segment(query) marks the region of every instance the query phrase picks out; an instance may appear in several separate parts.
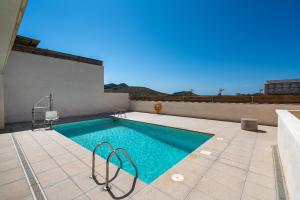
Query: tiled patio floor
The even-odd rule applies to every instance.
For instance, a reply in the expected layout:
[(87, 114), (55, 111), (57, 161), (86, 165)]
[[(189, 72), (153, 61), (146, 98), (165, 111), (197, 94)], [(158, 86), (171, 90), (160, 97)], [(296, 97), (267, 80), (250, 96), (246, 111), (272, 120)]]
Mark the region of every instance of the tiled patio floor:
[[(134, 191), (127, 199), (141, 200), (146, 199), (155, 199), (159, 200), (168, 199), (190, 199), (204, 200), (208, 199), (225, 200), (272, 200), (276, 199), (276, 191), (272, 149), (272, 145), (276, 145), (276, 127), (260, 126), (260, 132), (241, 131), (239, 123), (236, 123), (181, 117), (133, 112), (126, 115), (128, 119), (147, 122), (215, 134), (212, 138), (179, 163), (157, 179), (150, 186), (139, 180)], [(90, 178), (91, 172), (91, 161), (92, 153), (55, 131), (45, 130), (33, 131), (29, 130), (14, 132), (12, 127), (12, 133), (0, 134), (0, 199), (33, 199), (31, 191), (17, 156), (11, 135), (14, 134), (24, 153), (46, 197), (51, 200), (86, 199), (112, 199), (109, 194), (105, 191)], [(117, 195), (125, 194), (130, 188), (133, 177), (126, 172), (122, 171), (112, 184), (112, 190)], [(104, 160), (98, 157), (96, 162), (99, 181), (103, 181), (105, 166)], [(184, 175), (184, 182), (173, 182), (170, 177), (174, 172)], [(201, 154), (204, 151), (210, 151), (210, 155)]]

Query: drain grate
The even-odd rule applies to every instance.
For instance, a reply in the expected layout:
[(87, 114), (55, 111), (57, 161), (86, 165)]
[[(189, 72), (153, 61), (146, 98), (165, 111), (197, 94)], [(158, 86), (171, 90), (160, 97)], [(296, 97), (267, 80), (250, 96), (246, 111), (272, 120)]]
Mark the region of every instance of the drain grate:
[(276, 185), (277, 193), (277, 199), (280, 200), (288, 200), (288, 195), (285, 183), (284, 175), (282, 169), (279, 152), (278, 150), (278, 146), (276, 145), (274, 145), (273, 147), (272, 145), (273, 155), (275, 170)]
[(19, 144), (14, 135), (15, 134), (11, 134), (16, 150), (22, 166), (31, 190), (35, 200), (45, 200), (47, 199), (42, 190), (27, 160)]

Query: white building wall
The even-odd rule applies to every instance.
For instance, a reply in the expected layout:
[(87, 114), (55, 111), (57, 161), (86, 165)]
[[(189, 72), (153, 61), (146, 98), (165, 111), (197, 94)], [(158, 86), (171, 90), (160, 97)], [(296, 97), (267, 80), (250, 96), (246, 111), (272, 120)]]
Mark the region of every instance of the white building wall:
[[(161, 113), (164, 114), (182, 116), (210, 119), (228, 121), (240, 122), (242, 117), (255, 118), (258, 120), (259, 124), (277, 126), (277, 120), (276, 109), (296, 110), (300, 110), (300, 105), (282, 104), (256, 104), (234, 103), (215, 103), (181, 102), (167, 102), (162, 102), (162, 109)], [(134, 111), (147, 112), (154, 113), (154, 101), (130, 101), (130, 110)]]
[(129, 104), (128, 94), (104, 94), (103, 66), (67, 60), (15, 51), (12, 51), (5, 69), (4, 91), (5, 101), (5, 119), (6, 123), (27, 121), (31, 121), (31, 110), (34, 104), (42, 97), (47, 95), (51, 92), (54, 98), (54, 107), (59, 112), (61, 117), (89, 115), (107, 112), (113, 112), (115, 108), (127, 109)]
[(15, 37), (22, 19), (27, 4), (27, 0), (19, 0), (15, 1), (9, 0), (0, 0), (0, 28), (1, 26), (0, 33), (0, 129), (3, 129), (5, 124), (4, 117), (4, 69), (6, 64), (14, 42)]

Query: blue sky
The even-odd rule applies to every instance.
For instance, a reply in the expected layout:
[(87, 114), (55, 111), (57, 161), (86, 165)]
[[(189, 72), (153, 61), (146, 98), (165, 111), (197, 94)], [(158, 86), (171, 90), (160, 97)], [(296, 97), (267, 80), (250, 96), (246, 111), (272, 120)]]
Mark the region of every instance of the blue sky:
[(105, 83), (117, 83), (124, 82), (130, 85), (143, 86), (169, 93), (184, 90), (193, 89), (200, 94), (216, 94), (219, 88), (225, 88), (225, 94), (246, 93), (257, 92), (263, 85), (266, 80), (273, 79), (300, 78), (300, 1), (282, 0), (171, 0), (105, 0), (54, 0), (48, 1), (30, 0), (27, 7), (20, 29), (19, 34), (41, 40), (40, 47), (103, 60), (105, 67)]

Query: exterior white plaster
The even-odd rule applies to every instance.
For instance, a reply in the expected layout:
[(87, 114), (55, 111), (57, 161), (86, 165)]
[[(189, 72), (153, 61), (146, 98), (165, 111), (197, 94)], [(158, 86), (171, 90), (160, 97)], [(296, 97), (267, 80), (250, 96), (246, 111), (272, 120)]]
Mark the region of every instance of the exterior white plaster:
[(282, 164), (288, 192), (289, 192), (289, 196), (291, 200), (296, 200), (300, 199), (300, 180), (299, 176), (300, 162), (300, 120), (295, 116), (288, 111), (284, 110), (277, 110), (278, 118), (278, 146)]
[(5, 115), (4, 110), (4, 69), (12, 47), (14, 42), (15, 37), (22, 19), (23, 15), (25, 9), (27, 4), (27, 0), (20, 0), (16, 1), (6, 0), (0, 0), (0, 25), (1, 29), (0, 40), (0, 92), (0, 129), (4, 128), (5, 121), (4, 116)]
[(90, 115), (108, 112), (114, 112), (117, 108), (127, 110), (129, 103), (128, 94), (122, 94), (116, 93), (112, 94), (104, 93), (104, 87), (103, 68), (102, 66), (67, 60), (21, 52), (16, 51), (12, 51), (5, 69), (5, 74), (4, 85), (5, 90), (4, 94), (5, 104), (5, 123), (31, 121), (31, 110), (34, 104), (41, 98), (52, 93), (54, 100), (54, 107), (59, 113), (60, 117), (64, 117)]

